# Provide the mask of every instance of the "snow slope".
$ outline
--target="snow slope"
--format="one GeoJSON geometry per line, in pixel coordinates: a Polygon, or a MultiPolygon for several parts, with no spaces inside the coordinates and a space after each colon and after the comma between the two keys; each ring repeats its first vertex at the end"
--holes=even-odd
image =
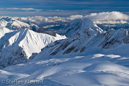
{"type": "MultiPolygon", "coordinates": [[[[4,68],[0,73],[1,76],[0,77],[1,82],[0,84],[5,86],[7,85],[11,85],[16,86],[19,84],[8,82],[10,81],[14,81],[15,79],[19,81],[23,81],[24,83],[19,85],[22,85],[20,86],[31,85],[29,84],[31,83],[25,83],[25,80],[36,81],[42,82],[43,80],[43,84],[39,84],[42,86],[128,86],[129,84],[129,80],[128,82],[129,76],[129,65],[128,61],[125,65],[125,58],[126,58],[126,61],[129,60],[129,57],[128,57],[124,57],[119,55],[103,54],[93,54],[95,55],[79,56],[60,58],[51,58],[39,60],[35,61],[35,60],[30,61],[26,63],[19,64],[4,68]],[[2,83],[3,82],[4,80],[4,83],[2,83]]],[[[37,84],[31,84],[32,86],[40,86],[37,84]]]]}
{"type": "MultiPolygon", "coordinates": [[[[17,86],[19,84],[14,82],[16,80],[21,81],[20,85],[23,86],[28,85],[37,86],[41,85],[42,86],[128,86],[129,84],[129,55],[128,51],[129,47],[129,36],[128,32],[129,32],[127,29],[121,29],[117,30],[111,29],[107,31],[104,31],[95,24],[89,20],[87,19],[82,19],[78,20],[72,21],[73,23],[68,28],[63,31],[64,32],[68,30],[69,34],[66,33],[69,38],[65,39],[59,40],[55,41],[55,42],[48,45],[44,48],[42,50],[38,55],[35,55],[33,59],[27,62],[9,66],[1,70],[0,71],[0,85],[8,86],[9,85],[17,86]],[[35,81],[42,82],[43,80],[43,83],[39,84],[26,83],[26,80],[32,81],[37,82],[35,81]],[[71,31],[73,27],[77,31],[71,31]]],[[[29,30],[25,29],[19,31],[13,32],[9,35],[7,33],[4,39],[8,39],[10,40],[4,43],[7,44],[3,46],[3,48],[11,44],[12,48],[15,44],[24,45],[22,44],[26,43],[31,45],[32,42],[34,46],[37,41],[37,40],[33,37],[34,41],[30,42],[31,36],[35,37],[35,34],[29,30]],[[22,42],[21,39],[25,40],[25,37],[23,37],[26,32],[28,36],[25,41],[22,42]],[[20,42],[15,40],[19,40],[21,41],[20,42]],[[14,36],[9,36],[12,35],[14,36]],[[7,38],[10,37],[12,38],[7,38]],[[20,39],[19,38],[20,35],[20,39]]],[[[57,38],[61,37],[57,34],[57,38]]],[[[24,55],[23,51],[21,55],[24,55]]],[[[36,37],[37,39],[37,34],[36,37]]],[[[23,58],[22,61],[24,60],[23,58]]]]}
{"type": "Polygon", "coordinates": [[[21,30],[15,31],[5,34],[0,40],[0,50],[1,54],[0,59],[1,57],[0,62],[0,64],[2,68],[7,66],[10,65],[19,63],[24,62],[26,62],[31,57],[32,60],[33,56],[40,52],[42,48],[55,41],[60,39],[64,39],[66,37],[58,35],[56,37],[48,35],[48,34],[37,33],[28,29],[23,29],[21,30]]]}
{"type": "Polygon", "coordinates": [[[8,33],[12,31],[6,28],[2,28],[4,27],[0,26],[0,38],[6,34],[4,33],[8,33]]]}

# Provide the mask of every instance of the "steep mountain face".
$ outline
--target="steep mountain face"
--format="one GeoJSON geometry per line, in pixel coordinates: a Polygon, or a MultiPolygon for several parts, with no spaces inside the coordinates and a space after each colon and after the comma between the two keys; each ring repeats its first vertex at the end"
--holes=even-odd
{"type": "MultiPolygon", "coordinates": [[[[121,29],[117,30],[111,29],[107,31],[104,31],[92,22],[87,19],[83,19],[85,20],[79,20],[79,23],[77,23],[78,20],[74,22],[72,22],[72,26],[68,27],[68,31],[67,29],[66,32],[70,33],[66,35],[69,37],[71,37],[70,35],[72,35],[72,37],[67,39],[61,40],[54,42],[54,44],[49,45],[39,54],[42,54],[36,57],[40,57],[46,53],[49,53],[49,55],[54,56],[65,56],[69,54],[71,55],[82,54],[90,54],[94,52],[98,52],[98,53],[102,52],[107,49],[108,50],[118,47],[123,44],[127,44],[129,43],[129,39],[128,30],[126,29],[121,29]],[[74,34],[70,34],[73,31],[72,28],[76,29],[74,34]],[[77,24],[77,25],[75,24],[76,22],[77,24]]],[[[121,51],[117,52],[120,53],[120,52],[121,51]]]]}
{"type": "Polygon", "coordinates": [[[48,35],[48,34],[37,33],[32,31],[28,29],[22,29],[20,30],[11,32],[4,35],[0,40],[0,53],[1,51],[0,60],[0,66],[1,68],[5,67],[9,65],[15,64],[23,62],[25,62],[31,58],[32,59],[35,54],[40,52],[42,48],[55,41],[60,39],[64,39],[66,37],[58,35],[56,37],[48,35]]]}
{"type": "MultiPolygon", "coordinates": [[[[83,18],[81,19],[77,19],[73,20],[70,24],[68,24],[66,28],[65,28],[59,33],[65,35],[68,37],[72,37],[76,34],[78,34],[76,33],[81,31],[79,30],[85,29],[86,30],[90,30],[87,28],[93,28],[91,29],[95,31],[93,32],[99,31],[100,32],[104,31],[101,29],[95,24],[90,20],[86,18],[85,19],[83,18]]],[[[82,32],[83,32],[83,31],[82,30],[82,32]]]]}
{"type": "Polygon", "coordinates": [[[110,29],[112,30],[108,30],[105,35],[104,38],[104,40],[98,45],[105,49],[113,48],[116,47],[121,44],[128,44],[128,39],[129,35],[128,34],[128,30],[126,29],[122,29],[116,30],[110,29]]]}

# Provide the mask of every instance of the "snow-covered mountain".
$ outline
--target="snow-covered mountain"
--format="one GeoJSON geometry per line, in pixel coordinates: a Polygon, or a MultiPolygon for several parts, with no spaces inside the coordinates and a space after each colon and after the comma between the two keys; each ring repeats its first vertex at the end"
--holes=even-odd
{"type": "Polygon", "coordinates": [[[47,46],[44,50],[43,52],[42,50],[43,54],[45,50],[46,53],[46,51],[51,55],[58,55],[56,54],[63,55],[73,53],[82,52],[86,50],[87,50],[88,47],[91,47],[89,48],[93,47],[93,43],[95,45],[97,44],[94,42],[98,42],[102,41],[102,37],[104,39],[103,37],[105,36],[103,35],[107,33],[104,31],[91,21],[92,20],[86,19],[77,19],[79,20],[75,20],[70,23],[66,29],[62,30],[62,32],[60,33],[66,34],[67,37],[71,37],[70,38],[62,40],[56,41],[54,44],[47,46]]]}
{"type": "Polygon", "coordinates": [[[70,21],[77,19],[78,19],[76,23],[74,22],[76,25],[78,21],[79,23],[79,19],[84,18],[89,18],[91,20],[101,28],[105,30],[107,30],[111,28],[117,29],[122,28],[127,28],[125,29],[129,28],[129,16],[120,12],[114,11],[112,12],[106,12],[96,13],[92,13],[88,15],[82,16],[84,15],[72,15],[68,17],[56,17],[58,16],[52,17],[45,17],[41,16],[29,17],[8,17],[6,16],[0,17],[0,21],[2,25],[3,26],[4,26],[9,29],[17,30],[27,28],[37,32],[50,34],[51,35],[56,35],[54,34],[59,33],[60,29],[66,28],[68,28],[64,26],[68,26],[68,24],[72,27],[72,22],[70,21]],[[68,23],[71,22],[71,24],[68,23]]]}
{"type": "MultiPolygon", "coordinates": [[[[129,80],[128,82],[129,76],[128,69],[129,63],[128,64],[129,58],[129,53],[127,52],[129,48],[129,37],[128,30],[126,29],[121,29],[117,30],[111,29],[107,31],[104,31],[95,24],[88,19],[80,19],[79,22],[81,24],[74,24],[79,20],[72,21],[73,25],[68,27],[68,30],[72,32],[71,27],[76,28],[77,32],[73,34],[70,34],[73,36],[69,38],[56,41],[54,43],[47,46],[43,49],[42,48],[42,52],[35,56],[33,60],[29,62],[29,63],[16,65],[14,69],[14,67],[5,68],[4,71],[9,71],[7,72],[12,73],[16,71],[21,74],[25,73],[24,78],[19,76],[17,79],[20,80],[27,80],[25,79],[33,80],[37,80],[42,81],[43,79],[44,83],[43,86],[47,85],[48,86],[100,86],[106,85],[111,86],[116,86],[123,85],[128,86],[129,84],[129,80]],[[20,71],[21,65],[25,69],[24,71],[20,71]],[[29,69],[25,68],[29,66],[29,69]],[[33,67],[37,67],[34,70],[33,67]],[[42,68],[39,70],[37,69],[42,68]]],[[[12,75],[7,75],[9,76],[13,75],[15,77],[19,75],[15,75],[11,74],[12,75]]],[[[69,34],[68,37],[70,36],[69,34]]]]}
{"type": "Polygon", "coordinates": [[[69,21],[65,21],[64,18],[58,17],[52,17],[48,18],[42,17],[14,17],[2,16],[4,17],[0,17],[0,25],[7,28],[11,30],[18,30],[22,29],[27,28],[40,33],[46,33],[52,35],[54,35],[55,37],[56,33],[59,33],[60,29],[64,28],[64,27],[67,23],[69,21]]]}
{"type": "Polygon", "coordinates": [[[52,35],[56,35],[54,34],[59,33],[60,29],[63,29],[67,24],[70,20],[65,17],[56,17],[58,16],[52,17],[46,17],[40,16],[37,16],[33,17],[21,17],[15,18],[18,20],[28,24],[31,25],[31,29],[34,31],[42,33],[46,33],[52,35]],[[37,24],[38,27],[36,27],[37,24]]]}
{"type": "Polygon", "coordinates": [[[2,68],[7,66],[10,65],[19,63],[24,62],[25,62],[30,59],[30,56],[32,59],[35,54],[40,52],[42,48],[55,41],[60,39],[64,39],[65,37],[66,36],[61,36],[57,34],[56,37],[52,36],[47,34],[37,33],[28,29],[20,29],[22,30],[15,31],[8,33],[5,34],[0,40],[0,53],[1,51],[0,60],[0,65],[2,68]]]}
{"type": "MultiPolygon", "coordinates": [[[[49,55],[56,56],[64,56],[68,54],[69,55],[88,54],[90,51],[90,55],[92,53],[101,52],[107,49],[108,50],[116,48],[127,44],[128,46],[128,38],[129,40],[128,30],[126,29],[118,29],[120,30],[109,29],[108,31],[104,31],[91,21],[88,19],[79,19],[81,20],[76,20],[72,21],[71,25],[69,27],[62,31],[62,32],[66,33],[66,36],[71,37],[67,39],[61,40],[54,42],[54,44],[49,45],[45,48],[44,49],[40,54],[44,55],[45,53],[49,53],[49,55]],[[73,29],[74,27],[74,31],[73,29]]],[[[118,55],[120,52],[121,51],[117,50],[118,52],[117,51],[118,55]]],[[[126,51],[126,48],[125,50],[122,51],[126,51]]]]}
{"type": "MultiPolygon", "coordinates": [[[[82,28],[77,28],[78,30],[75,35],[71,34],[73,37],[56,41],[54,43],[47,45],[44,49],[43,47],[42,51],[31,60],[25,63],[15,65],[7,67],[1,70],[0,71],[0,79],[2,82],[1,81],[0,85],[12,85],[16,86],[20,84],[22,86],[26,85],[39,86],[39,85],[44,86],[107,86],[128,86],[129,84],[129,53],[127,52],[129,48],[129,39],[128,30],[126,29],[121,29],[117,30],[111,29],[107,31],[104,31],[95,24],[88,19],[81,19],[79,23],[85,22],[84,23],[85,25],[81,24],[77,24],[82,28]],[[17,82],[14,84],[10,82],[15,82],[13,81],[17,82]],[[17,83],[18,81],[23,83],[17,83]],[[29,82],[33,82],[33,84],[31,83],[29,82]],[[25,81],[28,80],[30,81],[25,81]]],[[[75,27],[77,27],[76,24],[75,27]]]]}
{"type": "Polygon", "coordinates": [[[88,15],[83,16],[81,15],[73,15],[67,18],[73,20],[80,18],[78,19],[83,18],[87,18],[91,20],[101,28],[104,30],[107,30],[112,28],[117,30],[118,29],[122,28],[127,29],[129,28],[129,23],[128,19],[129,21],[129,16],[123,13],[115,11],[111,11],[113,12],[104,12],[96,13],[92,13],[88,15]]]}
{"type": "MultiPolygon", "coordinates": [[[[15,86],[19,85],[24,86],[26,85],[39,86],[39,84],[42,86],[128,86],[129,84],[129,51],[128,53],[129,47],[129,29],[125,28],[121,29],[121,28],[115,30],[110,28],[106,31],[102,28],[97,25],[96,21],[91,20],[78,15],[79,16],[72,16],[72,20],[60,33],[65,35],[68,37],[61,36],[57,34],[56,37],[45,34],[37,33],[28,29],[23,29],[16,31],[9,32],[5,32],[6,34],[1,36],[3,37],[0,40],[0,65],[2,69],[0,71],[0,85],[2,86],[11,85],[15,86]],[[79,17],[79,19],[75,18],[79,17]]],[[[94,16],[98,18],[104,17],[107,18],[115,18],[113,19],[119,18],[118,13],[121,19],[125,19],[129,17],[122,14],[115,12],[106,12],[108,13],[93,14],[88,17],[90,18],[94,18],[94,16]]],[[[109,22],[105,20],[97,21],[100,24],[106,24],[103,22],[109,22]]],[[[111,20],[113,21],[118,24],[118,22],[123,20],[116,20],[117,21],[111,20]]],[[[111,23],[115,24],[114,23],[110,21],[111,23]]],[[[36,19],[31,19],[34,20],[36,19]]]]}
{"type": "MultiPolygon", "coordinates": [[[[81,18],[83,19],[76,19],[71,22],[70,21],[70,25],[69,23],[66,28],[62,29],[63,30],[59,33],[65,35],[68,37],[72,37],[76,35],[74,34],[76,34],[82,30],[84,29],[89,30],[91,30],[88,28],[92,28],[93,30],[90,31],[92,32],[94,30],[94,32],[98,31],[102,32],[102,29],[101,29],[95,24],[90,20],[89,19],[85,19],[81,18]]],[[[94,34],[94,33],[93,32],[93,34],[94,34]]]]}

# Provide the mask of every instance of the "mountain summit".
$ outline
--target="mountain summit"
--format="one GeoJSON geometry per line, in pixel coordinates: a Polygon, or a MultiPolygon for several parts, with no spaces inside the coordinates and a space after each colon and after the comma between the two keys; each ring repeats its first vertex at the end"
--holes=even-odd
{"type": "MultiPolygon", "coordinates": [[[[104,31],[91,21],[88,19],[79,19],[74,21],[73,21],[68,25],[72,25],[62,31],[64,35],[65,33],[67,37],[70,37],[67,39],[65,39],[54,42],[54,44],[48,45],[40,54],[44,55],[45,53],[49,53],[49,55],[54,56],[58,56],[62,57],[66,55],[81,55],[85,54],[100,53],[106,50],[107,49],[114,49],[120,46],[122,46],[122,44],[128,44],[129,35],[128,34],[128,30],[126,29],[121,29],[117,30],[111,29],[107,31],[104,31]]],[[[120,53],[120,51],[116,52],[119,53],[120,53]]]]}
{"type": "Polygon", "coordinates": [[[87,29],[91,28],[96,32],[97,31],[98,32],[99,31],[100,32],[104,31],[100,28],[94,23],[89,19],[87,18],[82,18],[80,19],[76,19],[70,22],[60,33],[61,34],[66,35],[68,37],[72,37],[78,32],[83,29],[87,30],[85,29],[89,30],[87,29]]]}
{"type": "Polygon", "coordinates": [[[25,62],[30,59],[30,57],[32,58],[35,54],[40,52],[42,48],[43,48],[49,44],[55,41],[60,39],[64,39],[66,37],[57,35],[57,37],[52,36],[47,34],[37,33],[28,29],[20,29],[22,30],[15,31],[8,33],[5,34],[0,40],[0,51],[1,53],[0,58],[1,56],[0,61],[0,66],[3,67],[10,65],[19,63],[24,62],[25,62]]]}

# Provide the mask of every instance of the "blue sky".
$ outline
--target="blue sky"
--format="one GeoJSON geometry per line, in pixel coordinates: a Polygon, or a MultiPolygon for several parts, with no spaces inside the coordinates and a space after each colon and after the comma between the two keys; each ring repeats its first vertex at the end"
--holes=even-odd
{"type": "Polygon", "coordinates": [[[92,13],[101,12],[119,11],[125,13],[125,14],[129,14],[129,0],[0,0],[0,16],[61,16],[78,15],[84,15],[92,13]]]}

